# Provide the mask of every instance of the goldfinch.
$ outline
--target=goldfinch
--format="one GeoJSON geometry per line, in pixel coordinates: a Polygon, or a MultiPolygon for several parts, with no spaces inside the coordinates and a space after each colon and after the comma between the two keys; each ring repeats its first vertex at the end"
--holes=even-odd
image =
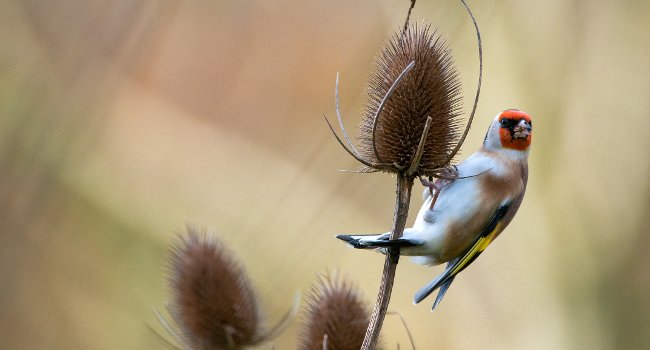
{"type": "Polygon", "coordinates": [[[380,235],[337,235],[339,239],[351,244],[354,248],[383,250],[387,247],[399,247],[402,255],[412,256],[413,262],[426,265],[436,265],[447,262],[447,267],[441,274],[415,294],[414,303],[418,303],[439,288],[439,292],[432,309],[436,308],[457,275],[475,260],[512,220],[523,199],[527,185],[528,167],[527,162],[532,135],[532,122],[529,115],[520,110],[510,109],[499,113],[490,125],[481,148],[456,167],[456,173],[453,179],[439,179],[432,183],[425,180],[425,199],[412,228],[405,229],[402,237],[396,240],[389,240],[390,232],[380,235]]]}

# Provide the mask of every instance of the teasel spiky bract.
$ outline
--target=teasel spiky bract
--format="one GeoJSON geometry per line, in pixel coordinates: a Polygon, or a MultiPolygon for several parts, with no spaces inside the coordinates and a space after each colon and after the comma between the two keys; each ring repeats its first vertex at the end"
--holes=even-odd
{"type": "Polygon", "coordinates": [[[355,350],[359,349],[364,338],[369,321],[369,311],[363,301],[360,293],[351,281],[337,273],[330,273],[320,276],[319,280],[315,283],[307,297],[307,305],[299,349],[304,350],[320,350],[324,349],[335,350],[355,350]]]}

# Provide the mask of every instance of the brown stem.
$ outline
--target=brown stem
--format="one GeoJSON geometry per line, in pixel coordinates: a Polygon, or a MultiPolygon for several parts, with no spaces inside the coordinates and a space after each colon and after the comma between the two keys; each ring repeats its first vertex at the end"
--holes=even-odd
{"type": "MultiPolygon", "coordinates": [[[[390,248],[385,261],[380,288],[370,321],[361,349],[364,350],[372,350],[376,348],[377,343],[390,299],[395,275],[400,253],[398,248],[390,248]]],[[[404,230],[408,213],[410,198],[414,179],[400,174],[397,177],[396,203],[395,207],[392,232],[390,238],[391,240],[400,238],[404,230]]]]}
{"type": "Polygon", "coordinates": [[[408,27],[411,13],[415,5],[416,0],[411,0],[411,4],[408,11],[407,16],[405,20],[403,29],[402,34],[403,35],[405,35],[406,32],[408,27]]]}

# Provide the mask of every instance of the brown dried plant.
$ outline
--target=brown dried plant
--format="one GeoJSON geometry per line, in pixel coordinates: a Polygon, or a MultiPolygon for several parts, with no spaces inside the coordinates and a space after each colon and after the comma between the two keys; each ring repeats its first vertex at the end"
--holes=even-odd
{"type": "Polygon", "coordinates": [[[171,258],[171,277],[170,282],[173,298],[172,303],[175,317],[183,333],[183,340],[194,349],[231,349],[238,348],[256,343],[259,330],[260,317],[256,298],[243,269],[216,239],[210,238],[204,233],[202,238],[193,227],[188,227],[188,234],[172,247],[171,258]]]}
{"type": "MultiPolygon", "coordinates": [[[[366,172],[383,171],[397,174],[397,193],[393,223],[390,239],[397,239],[402,236],[406,221],[414,178],[420,176],[452,177],[454,173],[450,169],[450,163],[459,145],[459,96],[460,88],[457,76],[451,64],[451,56],[443,41],[429,30],[429,24],[419,28],[416,24],[394,35],[388,42],[376,60],[375,69],[370,78],[367,101],[358,136],[361,145],[358,150],[351,142],[343,125],[338,107],[338,87],[336,91],[336,107],[339,124],[347,145],[340,139],[329,122],[330,128],[343,148],[366,167],[361,170],[366,172]]],[[[389,302],[399,255],[399,248],[388,248],[378,296],[362,347],[362,349],[375,349],[389,302]]]]}
{"type": "Polygon", "coordinates": [[[307,310],[301,334],[300,350],[358,350],[362,344],[369,321],[369,313],[358,290],[351,281],[335,273],[321,276],[313,286],[307,297],[307,310]]]}
{"type": "MultiPolygon", "coordinates": [[[[199,232],[196,227],[188,226],[186,235],[182,236],[171,246],[170,261],[170,286],[172,298],[168,311],[174,323],[167,322],[160,312],[156,312],[158,319],[170,335],[185,349],[201,350],[216,349],[239,349],[249,347],[270,339],[285,329],[297,310],[299,299],[294,301],[294,306],[277,325],[267,332],[262,331],[260,314],[256,297],[244,270],[231,253],[227,251],[223,244],[214,237],[205,232],[199,232]]],[[[165,341],[168,346],[179,348],[169,342],[165,341]]]]}
{"type": "Polygon", "coordinates": [[[411,26],[403,33],[395,33],[382,50],[375,62],[375,68],[369,79],[368,98],[359,132],[360,147],[359,154],[369,162],[382,165],[373,169],[430,176],[439,175],[440,170],[448,165],[451,153],[459,138],[460,116],[460,85],[457,74],[452,64],[452,57],[444,40],[430,30],[429,24],[411,26]],[[415,62],[412,68],[402,76],[399,82],[395,83],[411,62],[415,62]]]}
{"type": "Polygon", "coordinates": [[[338,75],[335,95],[337,116],[345,144],[326,118],[328,125],[343,148],[363,165],[362,172],[384,171],[401,174],[407,177],[424,176],[442,177],[449,173],[449,165],[459,146],[460,112],[460,86],[457,74],[452,64],[452,57],[443,39],[430,30],[430,24],[410,26],[404,31],[393,35],[375,60],[375,69],[369,79],[368,93],[358,137],[360,144],[358,150],[351,141],[344,127],[338,105],[338,75]]]}
{"type": "MultiPolygon", "coordinates": [[[[335,94],[336,111],[342,139],[326,117],[326,122],[340,145],[363,166],[360,172],[371,172],[382,171],[396,174],[396,202],[390,239],[395,240],[402,236],[406,221],[414,178],[420,176],[454,179],[458,174],[450,164],[469,132],[479,98],[482,75],[482,51],[480,33],[475,19],[465,0],[460,0],[470,16],[475,27],[478,41],[479,65],[479,79],[473,106],[464,131],[460,134],[460,87],[457,75],[452,65],[451,56],[444,41],[431,32],[429,25],[409,26],[409,19],[416,0],[412,0],[403,29],[392,36],[375,61],[375,70],[370,76],[367,101],[358,136],[360,144],[358,150],[352,142],[344,127],[339,107],[337,74],[335,94]]],[[[389,302],[400,253],[398,247],[388,249],[377,299],[362,346],[364,350],[375,349],[389,302]]]]}

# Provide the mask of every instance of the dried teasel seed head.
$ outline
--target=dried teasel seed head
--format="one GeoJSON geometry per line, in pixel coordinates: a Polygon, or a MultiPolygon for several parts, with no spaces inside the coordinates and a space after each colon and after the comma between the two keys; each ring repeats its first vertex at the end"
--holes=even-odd
{"type": "Polygon", "coordinates": [[[171,251],[171,274],[170,283],[173,296],[170,311],[180,331],[180,340],[191,349],[236,349],[254,344],[257,340],[260,320],[256,299],[247,279],[245,272],[238,264],[233,257],[216,238],[210,237],[204,232],[200,232],[194,227],[188,226],[186,235],[173,245],[171,251]]]}
{"type": "Polygon", "coordinates": [[[328,274],[319,278],[312,288],[307,297],[307,310],[301,336],[300,350],[324,350],[323,342],[327,342],[326,348],[330,350],[356,350],[360,348],[364,338],[369,321],[369,314],[356,287],[348,280],[336,274],[332,275],[328,274]]]}
{"type": "Polygon", "coordinates": [[[439,170],[448,166],[450,155],[459,140],[460,119],[460,85],[457,73],[452,65],[452,57],[444,40],[430,30],[430,25],[411,26],[403,33],[398,31],[387,43],[375,61],[375,69],[369,78],[368,97],[359,133],[360,148],[359,153],[368,163],[380,165],[374,170],[430,176],[436,176],[439,170]],[[415,65],[395,83],[399,76],[412,61],[415,65]],[[428,117],[432,118],[431,123],[425,138],[423,136],[428,117]],[[420,154],[419,164],[412,164],[418,161],[418,150],[420,154]],[[395,82],[392,94],[388,93],[395,82]],[[384,99],[383,107],[377,115],[384,99]],[[421,140],[425,142],[420,147],[421,140]]]}

